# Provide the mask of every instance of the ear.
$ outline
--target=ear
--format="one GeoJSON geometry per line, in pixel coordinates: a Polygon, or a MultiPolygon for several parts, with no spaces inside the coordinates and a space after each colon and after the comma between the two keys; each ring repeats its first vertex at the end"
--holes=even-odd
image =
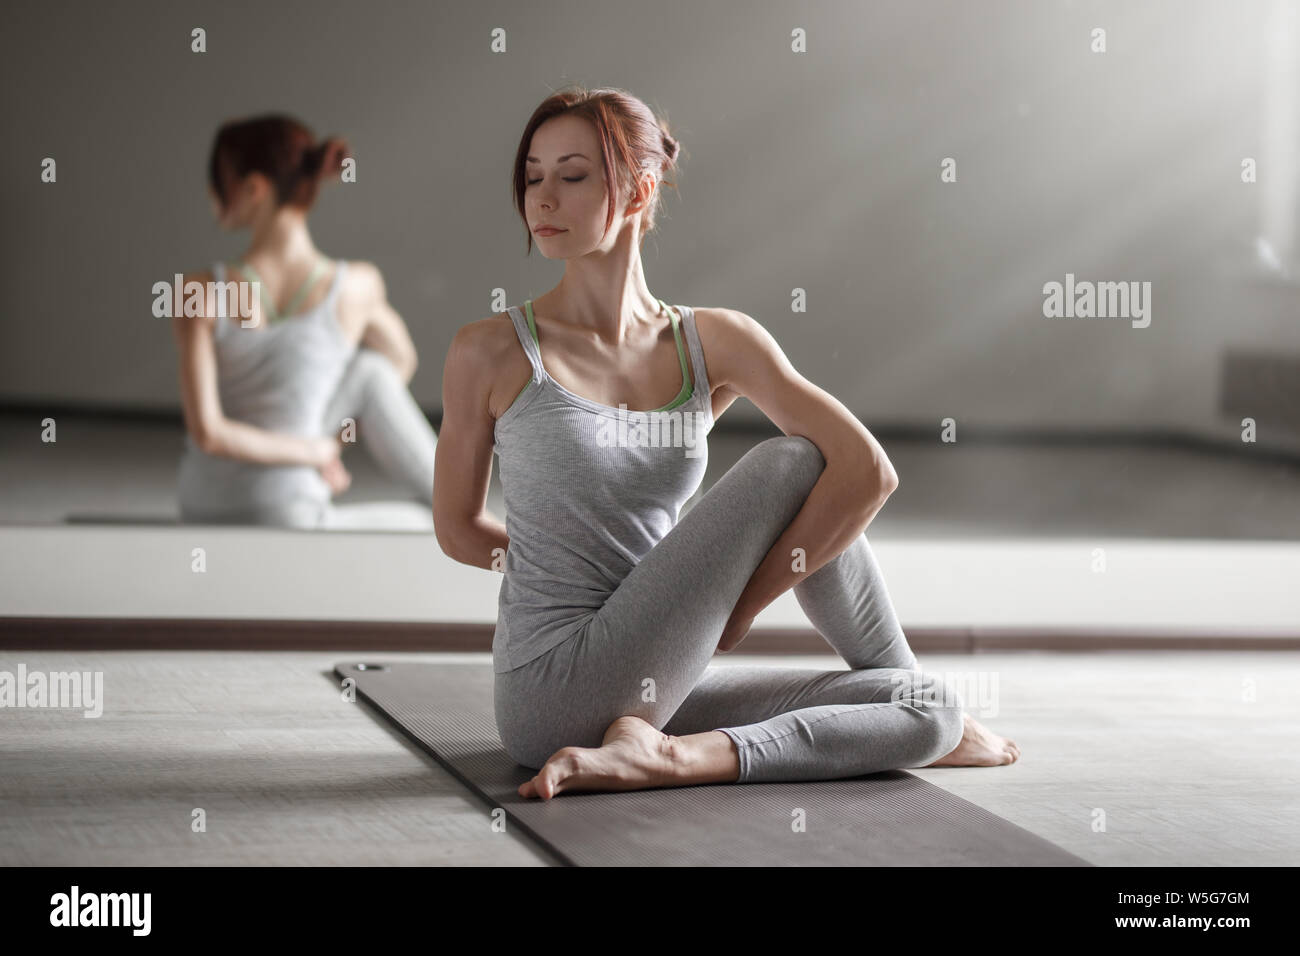
{"type": "Polygon", "coordinates": [[[242,189],[254,205],[260,204],[265,200],[274,198],[274,188],[270,180],[262,172],[254,171],[249,173],[242,185],[242,189]]]}
{"type": "Polygon", "coordinates": [[[631,215],[648,207],[658,184],[652,173],[647,172],[638,181],[635,193],[627,209],[627,214],[631,215]]]}

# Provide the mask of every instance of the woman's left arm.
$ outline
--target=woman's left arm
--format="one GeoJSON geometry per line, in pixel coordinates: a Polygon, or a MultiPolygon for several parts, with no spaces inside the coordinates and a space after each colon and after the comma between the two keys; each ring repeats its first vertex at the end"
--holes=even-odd
{"type": "Polygon", "coordinates": [[[404,384],[409,384],[419,364],[416,350],[405,323],[388,302],[385,284],[380,270],[369,262],[357,262],[353,267],[360,267],[365,278],[367,311],[367,318],[360,344],[373,349],[387,356],[398,371],[404,384]]]}
{"type": "MultiPolygon", "coordinates": [[[[699,310],[707,319],[697,324],[706,355],[711,386],[727,388],[748,398],[786,434],[806,437],[820,450],[826,466],[802,507],[754,572],[731,617],[742,628],[779,595],[842,553],[869,524],[898,484],[898,477],[882,446],[843,404],[795,370],[774,338],[758,322],[742,312],[726,309],[699,310]],[[802,570],[793,570],[795,548],[803,550],[802,570]]],[[[725,635],[719,650],[730,650],[745,634],[725,635]]]]}

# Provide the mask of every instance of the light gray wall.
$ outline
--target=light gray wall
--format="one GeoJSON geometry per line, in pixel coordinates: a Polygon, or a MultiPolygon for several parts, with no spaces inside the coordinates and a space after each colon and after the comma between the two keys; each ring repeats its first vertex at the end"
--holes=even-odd
{"type": "MultiPolygon", "coordinates": [[[[652,291],[673,302],[740,308],[764,323],[803,373],[838,397],[865,422],[934,425],[945,415],[966,423],[1054,428],[1172,426],[1230,438],[1240,417],[1219,412],[1220,366],[1228,348],[1275,355],[1300,352],[1296,286],[1259,279],[1249,260],[1257,235],[1267,229],[1289,264],[1296,183],[1294,21],[1279,28],[1273,2],[822,2],[600,2],[7,4],[0,72],[5,87],[0,398],[178,409],[176,358],[167,322],[150,317],[152,283],[242,251],[242,236],[220,233],[210,217],[204,182],[206,152],[220,120],[277,109],[352,142],[360,181],[325,189],[310,222],[326,253],[377,262],[422,356],[412,390],[426,409],[439,410],[445,349],[458,326],[492,313],[491,289],[503,287],[514,304],[552,287],[563,265],[523,253],[523,231],[510,203],[509,166],[525,118],[549,91],[570,82],[625,87],[664,111],[688,153],[644,262],[652,291]],[[1155,300],[1151,326],[1044,319],[1042,285],[1070,273],[1089,280],[1150,280],[1155,300]],[[1257,185],[1240,182],[1240,160],[1263,156],[1257,185]],[[958,161],[958,182],[941,184],[938,164],[949,155],[958,161]],[[38,181],[42,157],[58,159],[58,184],[38,181]],[[207,28],[208,53],[189,52],[191,27],[207,28]],[[1090,29],[1107,28],[1108,53],[1090,53],[1090,29]],[[791,314],[791,289],[807,289],[809,313],[791,314]],[[789,52],[794,27],[807,29],[809,53],[789,52]],[[508,53],[490,52],[492,28],[507,30],[508,53]]],[[[758,416],[746,401],[728,417],[758,416]]]]}

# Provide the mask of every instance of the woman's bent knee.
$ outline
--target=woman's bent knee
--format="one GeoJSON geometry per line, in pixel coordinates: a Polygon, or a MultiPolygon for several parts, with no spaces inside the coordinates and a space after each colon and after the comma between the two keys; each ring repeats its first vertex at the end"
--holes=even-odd
{"type": "Polygon", "coordinates": [[[815,443],[801,435],[784,435],[767,439],[759,443],[752,451],[760,454],[764,460],[764,468],[777,468],[782,475],[814,480],[825,467],[825,460],[815,443]]]}
{"type": "Polygon", "coordinates": [[[396,376],[396,369],[391,360],[384,354],[374,349],[363,346],[358,348],[353,360],[358,374],[369,376],[396,376]]]}

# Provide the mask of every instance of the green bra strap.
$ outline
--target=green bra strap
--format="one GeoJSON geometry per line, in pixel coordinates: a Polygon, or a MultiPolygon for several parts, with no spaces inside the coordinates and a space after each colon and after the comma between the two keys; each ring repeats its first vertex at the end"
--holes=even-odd
{"type": "Polygon", "coordinates": [[[296,307],[318,279],[325,269],[325,262],[322,260],[317,262],[310,275],[306,281],[286,307],[283,314],[276,310],[267,290],[266,284],[249,264],[240,262],[240,267],[249,280],[258,283],[261,291],[262,300],[268,316],[269,322],[277,322],[288,316],[292,315],[296,307]]]}
{"type": "Polygon", "coordinates": [[[539,342],[532,311],[531,298],[525,302],[526,316],[530,330],[535,342],[539,345],[539,342]]]}
{"type": "MultiPolygon", "coordinates": [[[[678,349],[683,381],[683,385],[676,398],[671,402],[652,411],[663,411],[682,403],[683,399],[693,391],[693,385],[691,381],[678,316],[662,299],[658,299],[661,305],[669,314],[673,324],[673,330],[678,349]]],[[[535,342],[539,344],[530,300],[525,301],[525,311],[530,330],[535,342]]]]}
{"type": "Polygon", "coordinates": [[[270,297],[265,284],[253,268],[244,262],[239,266],[249,281],[257,283],[260,290],[263,305],[268,317],[268,324],[275,322],[278,318],[278,314],[270,297]]]}
{"type": "Polygon", "coordinates": [[[659,299],[660,303],[669,314],[673,321],[673,329],[678,348],[683,380],[683,386],[679,396],[687,392],[692,387],[688,370],[688,364],[680,330],[680,322],[676,314],[663,300],[659,299]]]}
{"type": "Polygon", "coordinates": [[[309,277],[287,305],[284,310],[283,315],[287,317],[293,315],[297,307],[317,281],[326,270],[326,264],[324,260],[318,260],[309,277]]]}

